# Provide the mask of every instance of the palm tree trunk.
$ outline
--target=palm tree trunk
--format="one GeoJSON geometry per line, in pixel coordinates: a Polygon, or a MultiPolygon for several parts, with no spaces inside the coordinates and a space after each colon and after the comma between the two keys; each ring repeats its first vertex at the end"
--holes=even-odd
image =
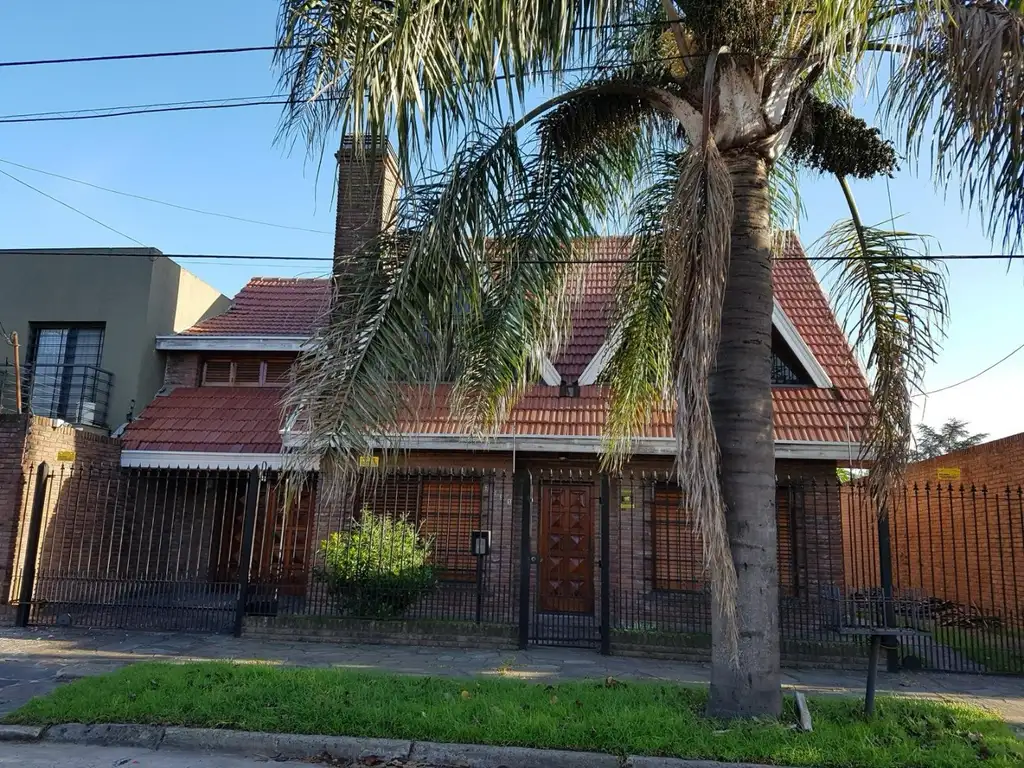
{"type": "Polygon", "coordinates": [[[730,268],[722,315],[722,333],[710,402],[721,453],[721,481],[727,512],[727,527],[738,583],[736,610],[738,629],[738,666],[732,662],[725,623],[716,608],[712,612],[712,668],[708,714],[724,718],[780,714],[781,706],[775,482],[771,389],[771,318],[773,305],[771,275],[771,239],[766,161],[752,153],[726,159],[734,186],[734,211],[730,268]]]}

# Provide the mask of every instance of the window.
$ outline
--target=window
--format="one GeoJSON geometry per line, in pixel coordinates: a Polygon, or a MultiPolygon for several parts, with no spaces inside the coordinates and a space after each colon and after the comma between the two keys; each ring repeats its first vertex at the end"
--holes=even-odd
{"type": "Polygon", "coordinates": [[[104,338],[104,324],[61,325],[32,325],[32,336],[27,369],[31,376],[30,401],[32,413],[65,420],[77,424],[103,425],[106,420],[106,406],[113,375],[100,368],[104,338]]]}
{"type": "Polygon", "coordinates": [[[251,387],[279,387],[286,386],[290,380],[292,360],[287,359],[236,358],[238,359],[211,359],[204,362],[202,386],[251,387]]]}
{"type": "Polygon", "coordinates": [[[661,591],[702,591],[708,580],[705,570],[701,538],[694,529],[690,512],[683,507],[681,490],[668,486],[656,486],[654,490],[652,517],[653,561],[653,589],[661,591]]]}
{"type": "Polygon", "coordinates": [[[771,383],[778,386],[811,386],[813,383],[810,377],[779,333],[773,328],[772,335],[772,360],[771,383]]]}
{"type": "Polygon", "coordinates": [[[475,478],[423,476],[409,474],[367,480],[356,500],[356,513],[365,509],[377,514],[404,518],[415,525],[421,537],[432,539],[432,558],[442,580],[474,582],[476,578],[476,558],[471,551],[471,531],[481,528],[482,488],[480,481],[475,478]]]}
{"type": "MultiPolygon", "coordinates": [[[[656,486],[654,492],[652,521],[653,545],[653,589],[661,591],[702,591],[709,579],[704,567],[702,540],[693,527],[689,511],[684,508],[680,490],[669,486],[656,486]]],[[[792,510],[799,505],[792,503],[788,488],[778,487],[776,501],[779,583],[781,596],[796,596],[795,545],[796,541],[792,510]]]]}

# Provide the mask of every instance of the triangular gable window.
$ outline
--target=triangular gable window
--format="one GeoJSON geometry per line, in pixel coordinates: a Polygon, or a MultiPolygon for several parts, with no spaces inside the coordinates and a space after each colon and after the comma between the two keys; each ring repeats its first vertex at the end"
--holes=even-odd
{"type": "Polygon", "coordinates": [[[813,380],[779,332],[773,327],[772,334],[772,361],[771,382],[773,386],[814,386],[813,380]]]}

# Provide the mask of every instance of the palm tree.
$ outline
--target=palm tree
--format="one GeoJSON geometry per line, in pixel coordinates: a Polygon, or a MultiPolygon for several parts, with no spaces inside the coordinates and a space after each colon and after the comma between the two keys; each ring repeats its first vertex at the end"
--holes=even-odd
{"type": "Polygon", "coordinates": [[[984,441],[988,437],[988,433],[969,433],[968,422],[955,418],[950,418],[937,430],[923,423],[917,425],[917,449],[913,455],[914,460],[921,460],[939,457],[949,453],[976,445],[984,441]]]}
{"type": "Polygon", "coordinates": [[[817,246],[817,256],[835,257],[834,289],[871,375],[876,412],[867,446],[876,462],[870,478],[881,512],[909,454],[911,389],[932,357],[945,309],[943,277],[927,259],[927,239],[860,222],[847,180],[892,172],[896,149],[849,110],[854,87],[878,76],[878,56],[892,60],[881,113],[910,157],[927,157],[941,186],[957,171],[965,181],[963,202],[982,211],[992,233],[1016,245],[1024,218],[1021,170],[1024,153],[1024,61],[1020,4],[964,0],[418,0],[282,0],[277,61],[290,98],[283,131],[319,151],[339,131],[363,136],[372,148],[391,136],[409,184],[398,207],[396,227],[336,267],[335,313],[302,364],[289,402],[310,424],[305,445],[345,478],[370,446],[383,442],[417,395],[453,379],[452,408],[481,429],[500,423],[566,333],[572,285],[585,265],[586,244],[608,221],[627,221],[633,249],[619,279],[615,351],[604,380],[613,395],[606,459],[613,464],[629,454],[630,437],[666,400],[676,402],[677,474],[701,530],[713,583],[713,661],[709,713],[728,716],[778,713],[781,708],[770,372],[771,270],[778,229],[796,207],[797,166],[835,175],[850,202],[851,220],[835,225],[817,246]],[[443,173],[412,175],[436,147],[447,156],[443,173]],[[524,104],[539,92],[555,95],[530,110],[524,104]]]}

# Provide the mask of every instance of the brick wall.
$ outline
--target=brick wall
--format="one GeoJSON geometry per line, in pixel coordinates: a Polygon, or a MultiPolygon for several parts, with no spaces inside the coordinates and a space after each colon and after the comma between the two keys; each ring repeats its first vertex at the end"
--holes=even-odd
{"type": "MultiPolygon", "coordinates": [[[[336,155],[338,162],[338,196],[336,222],[335,260],[349,257],[357,252],[380,232],[383,226],[391,222],[395,212],[400,182],[397,165],[389,147],[356,151],[350,144],[343,147],[336,155]]],[[[339,266],[336,262],[336,275],[339,266]]]]}
{"type": "Polygon", "coordinates": [[[199,352],[169,352],[166,357],[164,381],[164,387],[171,387],[178,386],[191,387],[199,386],[200,381],[201,359],[199,352]]]}
{"type": "MultiPolygon", "coordinates": [[[[1024,493],[1020,490],[1024,477],[1024,433],[909,465],[906,488],[899,494],[890,513],[889,526],[893,555],[893,587],[907,593],[939,598],[989,614],[1005,616],[1024,614],[1024,493]],[[961,474],[958,480],[940,479],[939,470],[956,470],[961,474]]],[[[878,572],[864,564],[878,559],[877,524],[874,507],[862,492],[849,491],[843,499],[844,544],[848,552],[867,552],[869,557],[849,558],[846,570],[847,582],[859,588],[879,586],[878,572]]]]}
{"type": "Polygon", "coordinates": [[[6,599],[16,598],[19,578],[25,554],[25,538],[31,503],[35,490],[35,473],[39,463],[48,462],[53,477],[48,484],[41,536],[41,547],[63,546],[69,551],[77,545],[81,551],[82,533],[98,522],[93,509],[85,505],[70,506],[69,498],[78,496],[72,489],[90,471],[117,472],[121,443],[116,439],[66,426],[57,426],[51,418],[23,415],[0,415],[0,596],[6,599]],[[69,451],[75,454],[74,462],[58,462],[58,452],[69,451]],[[72,525],[69,521],[72,516],[77,517],[72,525]]]}

